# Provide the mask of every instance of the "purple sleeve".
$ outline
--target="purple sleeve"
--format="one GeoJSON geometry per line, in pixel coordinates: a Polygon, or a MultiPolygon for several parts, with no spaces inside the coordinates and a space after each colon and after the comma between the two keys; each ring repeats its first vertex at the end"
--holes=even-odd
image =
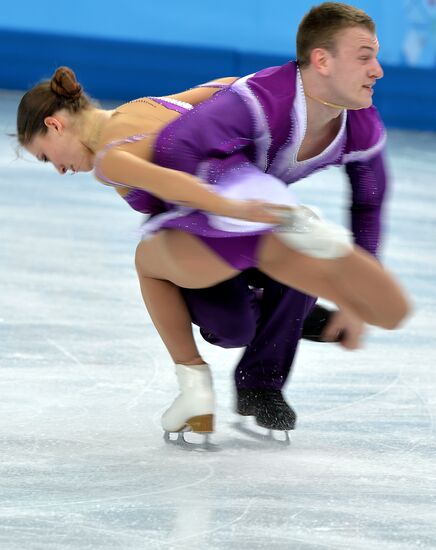
{"type": "Polygon", "coordinates": [[[355,241],[360,246],[375,256],[378,249],[382,227],[382,206],[385,194],[387,182],[385,163],[383,156],[383,151],[369,160],[352,162],[346,165],[346,171],[349,177],[352,188],[352,200],[350,209],[351,215],[351,226],[355,241]]]}
{"type": "Polygon", "coordinates": [[[147,192],[147,191],[139,189],[132,189],[125,195],[120,195],[129,205],[129,206],[135,210],[145,214],[150,214],[154,215],[168,210],[166,203],[147,192]]]}
{"type": "Polygon", "coordinates": [[[168,125],[161,131],[156,140],[153,161],[159,165],[197,175],[202,162],[212,159],[223,159],[231,155],[238,157],[238,153],[245,153],[253,147],[253,124],[252,117],[246,105],[239,95],[231,89],[227,88],[217,93],[213,97],[184,114],[168,125]]]}

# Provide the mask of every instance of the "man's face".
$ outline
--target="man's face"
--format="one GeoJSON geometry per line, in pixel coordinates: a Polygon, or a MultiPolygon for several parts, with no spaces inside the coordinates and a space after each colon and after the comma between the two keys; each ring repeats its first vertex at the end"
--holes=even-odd
{"type": "Polygon", "coordinates": [[[364,27],[352,27],[338,33],[335,41],[336,49],[334,55],[329,54],[328,67],[328,79],[329,95],[334,98],[333,102],[355,109],[366,108],[372,105],[373,87],[377,79],[382,78],[383,71],[377,59],[379,48],[377,37],[364,27]]]}

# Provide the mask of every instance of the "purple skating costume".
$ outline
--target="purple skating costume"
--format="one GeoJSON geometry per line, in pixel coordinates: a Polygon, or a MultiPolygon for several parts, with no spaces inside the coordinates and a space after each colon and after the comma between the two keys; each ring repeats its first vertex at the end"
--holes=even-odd
{"type": "MultiPolygon", "coordinates": [[[[256,266],[256,253],[260,235],[273,229],[271,225],[231,219],[202,212],[164,202],[145,191],[108,179],[99,168],[99,162],[110,148],[127,143],[133,143],[145,138],[148,134],[136,134],[123,139],[110,142],[104,149],[97,154],[95,165],[95,176],[125,193],[119,193],[133,209],[146,213],[150,213],[154,216],[143,224],[143,236],[152,234],[162,228],[170,228],[183,230],[195,235],[211,249],[234,268],[241,271],[256,266]]],[[[257,198],[281,204],[295,204],[283,183],[277,179],[262,173],[246,160],[235,167],[231,167],[216,187],[217,191],[235,198],[257,198]]],[[[193,108],[185,103],[169,98],[154,98],[148,98],[170,109],[184,113],[193,108]]]]}
{"type": "MultiPolygon", "coordinates": [[[[297,161],[297,155],[306,130],[306,103],[300,75],[295,61],[282,66],[269,68],[239,80],[165,127],[160,133],[155,144],[154,163],[193,174],[220,188],[230,172],[236,173],[248,162],[258,169],[255,179],[262,183],[262,174],[266,174],[263,184],[271,191],[271,175],[288,185],[330,165],[345,165],[352,188],[352,200],[351,207],[352,229],[356,242],[371,253],[376,253],[380,232],[380,216],[386,181],[383,157],[385,134],[383,125],[375,108],[343,112],[341,129],[332,143],[320,155],[301,162],[297,161]]],[[[190,230],[191,214],[173,219],[156,215],[152,225],[190,230]]]]}
{"type": "MultiPolygon", "coordinates": [[[[281,67],[269,68],[239,80],[193,110],[187,104],[165,98],[151,98],[167,107],[185,114],[169,124],[160,133],[155,144],[154,163],[193,174],[215,186],[217,192],[236,198],[259,198],[277,203],[294,202],[285,192],[282,182],[290,184],[330,165],[345,165],[351,183],[353,196],[351,205],[352,227],[356,242],[372,253],[376,252],[380,231],[380,212],[386,181],[382,156],[386,133],[374,107],[342,113],[341,129],[331,144],[317,156],[304,161],[297,161],[298,152],[306,131],[306,105],[303,87],[296,63],[289,63],[281,67]]],[[[234,267],[242,270],[256,265],[256,251],[259,235],[271,229],[264,225],[225,218],[169,204],[165,204],[143,191],[133,189],[124,197],[133,208],[157,214],[143,225],[144,236],[163,228],[183,230],[198,236],[234,267]]],[[[134,141],[144,136],[138,135],[122,141],[134,141]]],[[[101,179],[107,180],[98,170],[98,162],[95,170],[101,179]]],[[[107,146],[116,146],[117,141],[107,146]]]]}
{"type": "MultiPolygon", "coordinates": [[[[289,63],[283,66],[266,69],[236,82],[163,129],[157,144],[155,162],[195,174],[208,172],[211,178],[227,165],[248,159],[261,169],[278,176],[282,175],[288,184],[330,164],[344,164],[351,186],[351,226],[356,242],[371,253],[376,253],[380,235],[382,205],[386,181],[383,154],[385,135],[382,123],[375,108],[346,112],[345,135],[337,139],[338,151],[295,165],[295,152],[305,128],[305,100],[298,80],[296,63],[289,63]]],[[[304,320],[315,302],[314,298],[275,282],[264,275],[260,282],[251,278],[250,271],[214,287],[198,290],[182,289],[194,323],[200,326],[206,340],[223,347],[247,347],[235,371],[235,381],[237,389],[281,389],[288,378],[295,356],[304,320]],[[264,287],[264,298],[260,304],[249,289],[248,284],[264,287]]],[[[134,209],[146,213],[159,214],[167,209],[167,205],[142,190],[131,190],[125,198],[134,209]]]]}

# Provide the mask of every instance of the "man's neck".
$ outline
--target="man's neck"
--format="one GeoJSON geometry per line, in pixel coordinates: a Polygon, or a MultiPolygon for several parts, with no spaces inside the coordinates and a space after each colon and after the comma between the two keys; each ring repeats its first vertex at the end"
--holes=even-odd
{"type": "Polygon", "coordinates": [[[306,102],[307,116],[307,123],[309,131],[318,132],[322,132],[329,129],[338,121],[341,114],[346,108],[323,99],[323,89],[307,70],[300,70],[306,102]]]}

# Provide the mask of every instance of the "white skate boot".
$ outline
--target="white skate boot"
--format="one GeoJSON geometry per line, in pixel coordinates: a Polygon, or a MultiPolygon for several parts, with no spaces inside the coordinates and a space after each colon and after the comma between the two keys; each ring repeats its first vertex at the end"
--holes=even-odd
{"type": "MultiPolygon", "coordinates": [[[[175,368],[180,390],[180,394],[169,408],[163,415],[161,420],[162,426],[165,431],[165,441],[172,441],[168,433],[177,432],[181,435],[177,440],[179,442],[185,441],[182,433],[188,431],[206,434],[213,432],[214,428],[214,417],[215,401],[210,370],[208,364],[196,365],[188,365],[176,364],[175,368]]],[[[206,436],[206,444],[208,439],[206,436]]]]}
{"type": "Polygon", "coordinates": [[[284,214],[283,224],[278,227],[277,236],[280,240],[294,249],[306,255],[321,259],[332,259],[342,257],[351,253],[353,246],[351,232],[340,226],[326,221],[322,219],[312,210],[308,206],[299,205],[290,212],[284,214]]]}

